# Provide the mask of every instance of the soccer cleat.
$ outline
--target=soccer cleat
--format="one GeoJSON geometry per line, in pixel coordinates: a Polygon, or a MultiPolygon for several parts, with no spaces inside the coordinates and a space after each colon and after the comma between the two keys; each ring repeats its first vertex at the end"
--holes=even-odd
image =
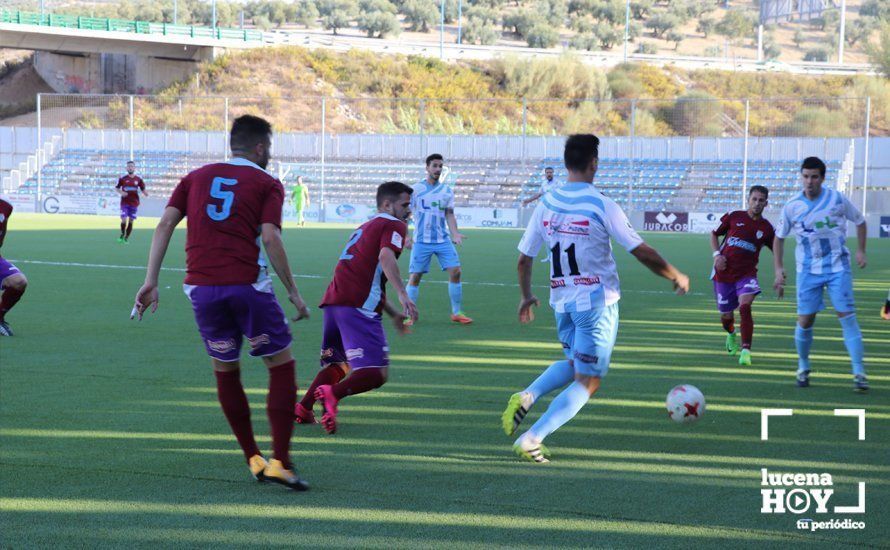
{"type": "Polygon", "coordinates": [[[727,335],[726,344],[726,349],[729,355],[738,355],[740,348],[738,341],[738,335],[734,332],[727,335]]]}
{"type": "Polygon", "coordinates": [[[866,375],[854,375],[854,391],[862,393],[869,391],[869,386],[866,375]]]}
{"type": "Polygon", "coordinates": [[[457,314],[451,314],[451,320],[456,323],[463,324],[470,324],[474,321],[462,312],[458,312],[457,314]]]}
{"type": "Polygon", "coordinates": [[[252,456],[249,460],[248,464],[252,475],[257,481],[261,482],[265,481],[265,477],[264,472],[268,465],[268,463],[262,455],[257,454],[252,456]]]}
{"type": "Polygon", "coordinates": [[[274,459],[269,462],[264,471],[264,480],[267,481],[277,483],[290,489],[297,491],[307,491],[309,486],[305,481],[301,479],[297,472],[292,470],[286,469],[281,461],[274,459]]]}
{"type": "Polygon", "coordinates": [[[314,415],[314,412],[310,409],[308,409],[298,402],[295,407],[295,422],[298,424],[316,424],[318,423],[314,415]]]}
{"type": "Polygon", "coordinates": [[[330,434],[335,434],[337,427],[336,417],[338,410],[338,400],[333,394],[331,385],[321,385],[316,390],[314,398],[321,403],[324,410],[321,423],[326,431],[330,434]]]}
{"type": "Polygon", "coordinates": [[[798,371],[796,379],[798,387],[804,388],[809,386],[809,380],[810,370],[804,371],[798,371]]]}
{"type": "Polygon", "coordinates": [[[117,242],[120,244],[124,243],[124,237],[122,236],[118,238],[117,242]]]}
{"type": "Polygon", "coordinates": [[[548,458],[550,454],[549,450],[541,443],[534,443],[526,434],[517,439],[513,446],[513,450],[519,457],[529,461],[542,464],[550,462],[548,458]]]}
{"type": "Polygon", "coordinates": [[[408,317],[403,320],[403,325],[407,327],[411,327],[416,323],[409,317],[408,317]]]}
{"type": "Polygon", "coordinates": [[[750,350],[746,349],[742,349],[740,353],[739,358],[738,364],[742,366],[752,366],[752,360],[750,350]]]}
{"type": "Polygon", "coordinates": [[[4,321],[0,321],[0,336],[13,336],[14,334],[10,326],[4,321]]]}
{"type": "Polygon", "coordinates": [[[532,395],[526,392],[518,392],[510,396],[507,406],[502,415],[502,426],[506,435],[512,435],[519,426],[533,404],[532,395]]]}
{"type": "Polygon", "coordinates": [[[123,240],[123,244],[128,245],[129,243],[129,242],[127,238],[126,238],[123,240]]]}

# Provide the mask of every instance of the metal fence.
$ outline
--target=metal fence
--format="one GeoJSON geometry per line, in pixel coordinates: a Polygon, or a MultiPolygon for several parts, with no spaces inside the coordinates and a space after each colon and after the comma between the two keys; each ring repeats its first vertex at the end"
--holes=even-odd
{"type": "MultiPolygon", "coordinates": [[[[626,196],[633,202],[633,188],[645,183],[644,163],[656,159],[700,161],[710,158],[737,161],[741,168],[741,180],[729,190],[742,206],[750,178],[750,163],[755,160],[795,159],[816,155],[841,164],[846,160],[845,191],[867,210],[871,98],[714,99],[710,98],[587,100],[532,99],[407,99],[316,97],[201,97],[39,94],[37,100],[37,138],[36,167],[48,162],[47,144],[62,137],[61,148],[70,147],[74,136],[92,135],[89,147],[128,151],[131,157],[142,150],[203,151],[222,159],[228,158],[227,129],[235,118],[248,112],[271,120],[276,134],[272,153],[286,160],[319,164],[323,188],[327,164],[334,161],[417,160],[436,150],[454,159],[503,161],[520,165],[527,180],[543,163],[559,161],[562,135],[589,131],[603,137],[605,158],[627,159],[630,167],[626,196]],[[863,155],[862,162],[850,161],[863,155]]],[[[689,193],[698,184],[707,193],[706,174],[698,181],[685,181],[689,193]]],[[[35,170],[39,189],[41,171],[35,170]]]]}

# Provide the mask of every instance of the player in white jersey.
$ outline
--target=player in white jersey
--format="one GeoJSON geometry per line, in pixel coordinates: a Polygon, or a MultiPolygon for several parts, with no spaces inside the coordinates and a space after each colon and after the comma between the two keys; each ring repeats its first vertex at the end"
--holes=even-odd
{"type": "Polygon", "coordinates": [[[533,321],[533,307],[539,304],[531,289],[533,259],[544,244],[551,252],[550,303],[555,312],[558,336],[567,358],[552,364],[523,391],[512,395],[502,416],[503,428],[508,435],[513,434],[536,400],[557,389],[567,386],[552,402],[540,419],[514,443],[514,450],[520,457],[539,463],[548,462],[542,442],[547,436],[574,417],[600,386],[601,380],[607,373],[618,327],[619,281],[610,238],[627,250],[654,273],[671,281],[678,294],[685,294],[689,287],[689,279],[665,260],[638,235],[619,206],[591,185],[598,166],[598,137],[589,135],[572,135],[566,140],[564,157],[569,176],[566,185],[546,195],[536,209],[519,245],[519,282],[522,298],[518,309],[520,323],[533,321]]]}
{"type": "Polygon", "coordinates": [[[414,186],[411,198],[411,209],[414,214],[415,229],[409,266],[409,279],[406,291],[413,302],[417,303],[419,295],[419,285],[423,275],[429,271],[432,256],[436,256],[442,270],[448,272],[449,278],[448,291],[452,310],[451,321],[461,324],[471,324],[472,320],[462,312],[462,289],[460,260],[454,245],[461,245],[465,236],[459,232],[454,212],[454,190],[442,181],[444,158],[439,154],[430,154],[426,160],[427,177],[414,186]]]}
{"type": "Polygon", "coordinates": [[[550,191],[559,187],[560,182],[554,179],[554,167],[546,167],[544,171],[544,179],[541,184],[539,192],[522,201],[522,206],[524,207],[536,201],[545,195],[550,191]]]}
{"type": "Polygon", "coordinates": [[[810,370],[809,354],[813,339],[813,326],[817,313],[825,308],[823,294],[826,287],[841,325],[845,344],[851,359],[855,390],[862,392],[869,390],[863,361],[864,351],[861,331],[855,314],[850,253],[845,244],[848,219],[856,225],[857,241],[856,261],[860,268],[866,268],[866,220],[849,200],[837,191],[823,187],[826,169],[824,162],[816,157],[808,157],[802,162],[801,173],[803,191],[785,205],[774,242],[775,288],[781,298],[786,280],[783,262],[784,239],[793,233],[797,242],[795,253],[797,273],[797,304],[798,322],[794,333],[798,357],[797,386],[808,387],[810,370]]]}

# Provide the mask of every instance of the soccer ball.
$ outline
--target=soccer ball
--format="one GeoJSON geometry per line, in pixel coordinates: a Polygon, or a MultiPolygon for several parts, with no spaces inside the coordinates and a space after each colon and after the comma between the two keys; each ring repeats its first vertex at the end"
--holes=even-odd
{"type": "Polygon", "coordinates": [[[703,414],[706,408],[705,399],[701,391],[696,387],[689,385],[678,385],[669,392],[666,399],[666,408],[671,419],[679,423],[692,423],[697,421],[703,414]]]}

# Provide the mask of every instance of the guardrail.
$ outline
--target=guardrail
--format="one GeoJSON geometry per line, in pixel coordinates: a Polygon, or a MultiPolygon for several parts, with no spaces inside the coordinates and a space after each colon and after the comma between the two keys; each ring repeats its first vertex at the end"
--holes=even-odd
{"type": "Polygon", "coordinates": [[[196,26],[175,25],[164,23],[67,15],[49,13],[45,14],[14,10],[0,10],[0,23],[12,23],[29,25],[97,31],[127,32],[137,34],[173,36],[185,36],[195,38],[212,38],[224,40],[239,40],[247,42],[257,41],[261,42],[265,39],[262,31],[245,29],[215,28],[196,26]]]}

